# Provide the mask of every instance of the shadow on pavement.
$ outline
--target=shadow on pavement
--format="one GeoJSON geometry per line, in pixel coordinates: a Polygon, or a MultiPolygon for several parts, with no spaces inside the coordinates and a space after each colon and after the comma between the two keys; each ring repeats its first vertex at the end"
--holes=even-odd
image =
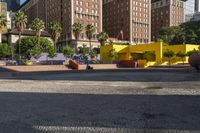
{"type": "Polygon", "coordinates": [[[17,93],[13,92],[9,93],[5,92],[0,92],[0,133],[33,133],[37,132],[44,133],[48,133],[48,130],[43,129],[43,131],[33,127],[67,127],[83,127],[116,128],[139,129],[151,129],[166,130],[170,129],[175,130],[181,130],[196,131],[200,132],[200,96],[181,96],[173,95],[175,96],[137,95],[104,95],[70,94],[56,94],[34,93],[17,93]]]}
{"type": "Polygon", "coordinates": [[[10,79],[29,80],[44,80],[48,81],[59,80],[80,81],[111,81],[134,82],[172,82],[191,81],[200,81],[200,73],[190,72],[192,73],[186,72],[188,73],[164,72],[96,72],[94,73],[67,73],[53,74],[47,75],[40,73],[42,74],[36,75],[32,75],[16,76],[8,78],[4,77],[5,76],[0,77],[0,79],[10,79]]]}

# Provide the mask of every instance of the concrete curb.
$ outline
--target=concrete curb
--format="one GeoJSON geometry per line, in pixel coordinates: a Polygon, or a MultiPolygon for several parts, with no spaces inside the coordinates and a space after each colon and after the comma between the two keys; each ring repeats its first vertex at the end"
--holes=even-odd
{"type": "Polygon", "coordinates": [[[0,73],[0,78],[13,77],[24,77],[28,76],[28,77],[33,76],[48,75],[61,74],[65,74],[71,73],[69,74],[76,73],[92,73],[107,72],[105,73],[114,72],[162,72],[179,73],[195,73],[196,71],[195,69],[189,68],[139,68],[137,69],[105,69],[83,70],[69,70],[53,71],[45,71],[29,72],[6,72],[0,73]]]}

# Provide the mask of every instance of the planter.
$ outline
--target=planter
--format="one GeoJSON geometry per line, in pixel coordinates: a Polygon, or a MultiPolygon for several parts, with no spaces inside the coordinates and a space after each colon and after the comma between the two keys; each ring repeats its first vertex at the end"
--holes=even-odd
{"type": "Polygon", "coordinates": [[[192,54],[189,58],[189,64],[193,67],[194,67],[198,70],[200,70],[200,54],[196,53],[194,54],[192,54]]]}
{"type": "Polygon", "coordinates": [[[147,61],[145,60],[139,60],[137,61],[138,63],[138,67],[142,68],[146,68],[145,67],[147,63],[147,61]]]}

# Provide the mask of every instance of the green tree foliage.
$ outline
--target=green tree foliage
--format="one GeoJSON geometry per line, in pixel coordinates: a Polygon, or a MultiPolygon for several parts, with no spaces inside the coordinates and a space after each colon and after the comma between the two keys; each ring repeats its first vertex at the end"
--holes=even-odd
{"type": "MultiPolygon", "coordinates": [[[[4,15],[0,15],[0,32],[1,34],[2,32],[5,28],[6,26],[7,28],[7,19],[4,15]]],[[[0,40],[1,39],[1,35],[2,36],[0,33],[0,40]]],[[[1,40],[0,41],[1,43],[1,40]]]]}
{"type": "Polygon", "coordinates": [[[64,47],[63,46],[62,53],[68,58],[72,58],[75,53],[75,52],[74,48],[72,48],[68,46],[64,47]]]}
{"type": "Polygon", "coordinates": [[[102,47],[103,45],[104,47],[105,43],[109,37],[107,33],[103,31],[104,32],[100,32],[97,36],[98,41],[99,41],[102,47]]]}
{"type": "Polygon", "coordinates": [[[156,60],[156,56],[155,52],[149,51],[147,51],[143,53],[143,59],[146,59],[148,61],[155,61],[156,60]]]}
{"type": "Polygon", "coordinates": [[[17,13],[16,11],[14,18],[13,19],[15,23],[15,27],[19,33],[19,38],[18,45],[19,43],[18,50],[19,59],[21,59],[21,35],[23,31],[26,27],[27,21],[27,16],[23,13],[25,12],[19,11],[17,13]]]}
{"type": "Polygon", "coordinates": [[[86,31],[86,35],[90,43],[90,50],[91,52],[92,48],[91,40],[95,31],[95,27],[91,24],[89,24],[85,27],[86,31]]]}
{"type": "Polygon", "coordinates": [[[44,30],[45,26],[45,23],[43,22],[44,21],[38,18],[37,18],[33,20],[31,27],[34,31],[35,29],[37,40],[37,44],[39,45],[40,38],[41,34],[41,31],[44,30]]]}
{"type": "Polygon", "coordinates": [[[0,44],[0,59],[7,58],[11,58],[12,56],[12,51],[13,49],[10,45],[6,44],[0,44]]]}
{"type": "Polygon", "coordinates": [[[62,28],[60,23],[56,21],[54,21],[50,23],[50,31],[52,38],[54,41],[54,47],[56,51],[56,46],[57,42],[60,37],[62,32],[62,28]]]}
{"type": "Polygon", "coordinates": [[[77,48],[77,44],[81,34],[84,28],[83,24],[76,22],[78,23],[74,23],[72,27],[73,33],[76,40],[76,44],[75,49],[76,47],[76,54],[78,52],[77,48]]]}
{"type": "Polygon", "coordinates": [[[76,22],[78,23],[74,23],[72,27],[74,36],[75,36],[76,41],[78,41],[79,38],[81,33],[83,30],[84,29],[83,24],[76,22]]]}
{"type": "Polygon", "coordinates": [[[175,54],[172,50],[166,50],[163,54],[163,56],[167,58],[168,60],[169,65],[171,65],[172,58],[176,55],[175,54]]]}
{"type": "Polygon", "coordinates": [[[187,54],[181,51],[180,50],[177,54],[176,52],[176,57],[180,58],[184,65],[185,56],[186,58],[187,54]]]}
{"type": "MultiPolygon", "coordinates": [[[[30,59],[32,56],[37,58],[40,57],[41,53],[44,52],[51,54],[52,51],[50,50],[54,50],[53,44],[49,40],[45,38],[41,38],[40,41],[39,45],[37,47],[36,43],[37,45],[37,38],[35,37],[24,37],[23,39],[22,37],[21,44],[21,51],[22,57],[26,59],[30,59]]],[[[18,39],[16,48],[16,52],[18,55],[18,50],[17,50],[19,46],[19,41],[18,39]]],[[[55,51],[54,52],[55,54],[55,51]]]]}
{"type": "Polygon", "coordinates": [[[0,33],[7,25],[7,18],[5,16],[1,15],[0,16],[0,33]]]}
{"type": "Polygon", "coordinates": [[[82,46],[84,47],[80,47],[80,54],[84,55],[82,56],[87,56],[89,53],[89,48],[85,45],[82,46]]]}
{"type": "Polygon", "coordinates": [[[97,51],[94,49],[92,49],[89,53],[90,57],[93,58],[97,56],[97,51]]]}
{"type": "Polygon", "coordinates": [[[46,52],[48,53],[48,57],[53,58],[57,56],[57,53],[54,51],[56,51],[54,47],[55,46],[50,45],[49,44],[46,52]]]}
{"type": "Polygon", "coordinates": [[[171,45],[176,44],[200,44],[200,21],[189,21],[179,26],[173,27],[163,27],[159,32],[157,37],[159,38],[157,39],[161,39],[166,43],[171,45]]]}
{"type": "Polygon", "coordinates": [[[110,59],[112,64],[112,60],[113,60],[117,57],[117,53],[115,49],[113,47],[110,51],[109,49],[108,56],[110,59]]]}
{"type": "Polygon", "coordinates": [[[191,56],[191,55],[196,53],[200,53],[200,50],[193,49],[193,50],[187,52],[187,56],[191,56]]]}

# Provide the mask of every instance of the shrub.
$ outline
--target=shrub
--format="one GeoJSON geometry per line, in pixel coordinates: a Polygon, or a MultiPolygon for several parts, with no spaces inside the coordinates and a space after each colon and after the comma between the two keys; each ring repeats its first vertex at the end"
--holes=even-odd
{"type": "Polygon", "coordinates": [[[184,65],[184,60],[187,55],[188,54],[183,53],[185,52],[179,51],[176,55],[176,57],[180,58],[184,65]]]}
{"type": "Polygon", "coordinates": [[[117,57],[117,53],[115,49],[113,47],[110,51],[109,49],[108,56],[110,59],[112,64],[112,60],[113,60],[117,57]]]}
{"type": "Polygon", "coordinates": [[[89,53],[89,49],[90,48],[86,47],[86,45],[83,45],[83,47],[80,47],[80,52],[78,52],[84,56],[88,55],[89,53]]]}
{"type": "Polygon", "coordinates": [[[12,53],[13,49],[10,45],[6,44],[0,44],[0,59],[7,58],[11,58],[12,57],[12,53]]]}
{"type": "Polygon", "coordinates": [[[143,59],[146,59],[148,61],[155,61],[156,60],[156,56],[155,52],[149,51],[147,51],[143,53],[143,59]]]}
{"type": "Polygon", "coordinates": [[[200,53],[200,50],[193,49],[193,50],[187,52],[187,56],[191,56],[191,55],[196,53],[200,53]]]}
{"type": "Polygon", "coordinates": [[[175,54],[172,50],[168,50],[164,52],[163,55],[163,56],[167,58],[168,60],[169,65],[171,65],[172,58],[176,55],[175,54]]]}
{"type": "Polygon", "coordinates": [[[72,57],[75,53],[75,49],[68,46],[64,47],[63,47],[62,51],[65,56],[69,58],[73,58],[72,57]]]}
{"type": "Polygon", "coordinates": [[[89,54],[91,58],[93,58],[97,56],[97,51],[93,49],[92,49],[89,54]]]}
{"type": "MultiPolygon", "coordinates": [[[[37,38],[35,37],[25,37],[21,39],[21,53],[22,57],[26,59],[30,59],[32,57],[39,58],[39,56],[40,56],[42,52],[50,53],[51,52],[52,54],[53,45],[51,41],[50,41],[46,38],[41,38],[40,41],[39,45],[37,45],[37,38]]],[[[19,44],[17,40],[16,50],[15,51],[17,55],[19,51],[18,52],[19,44]]]]}

